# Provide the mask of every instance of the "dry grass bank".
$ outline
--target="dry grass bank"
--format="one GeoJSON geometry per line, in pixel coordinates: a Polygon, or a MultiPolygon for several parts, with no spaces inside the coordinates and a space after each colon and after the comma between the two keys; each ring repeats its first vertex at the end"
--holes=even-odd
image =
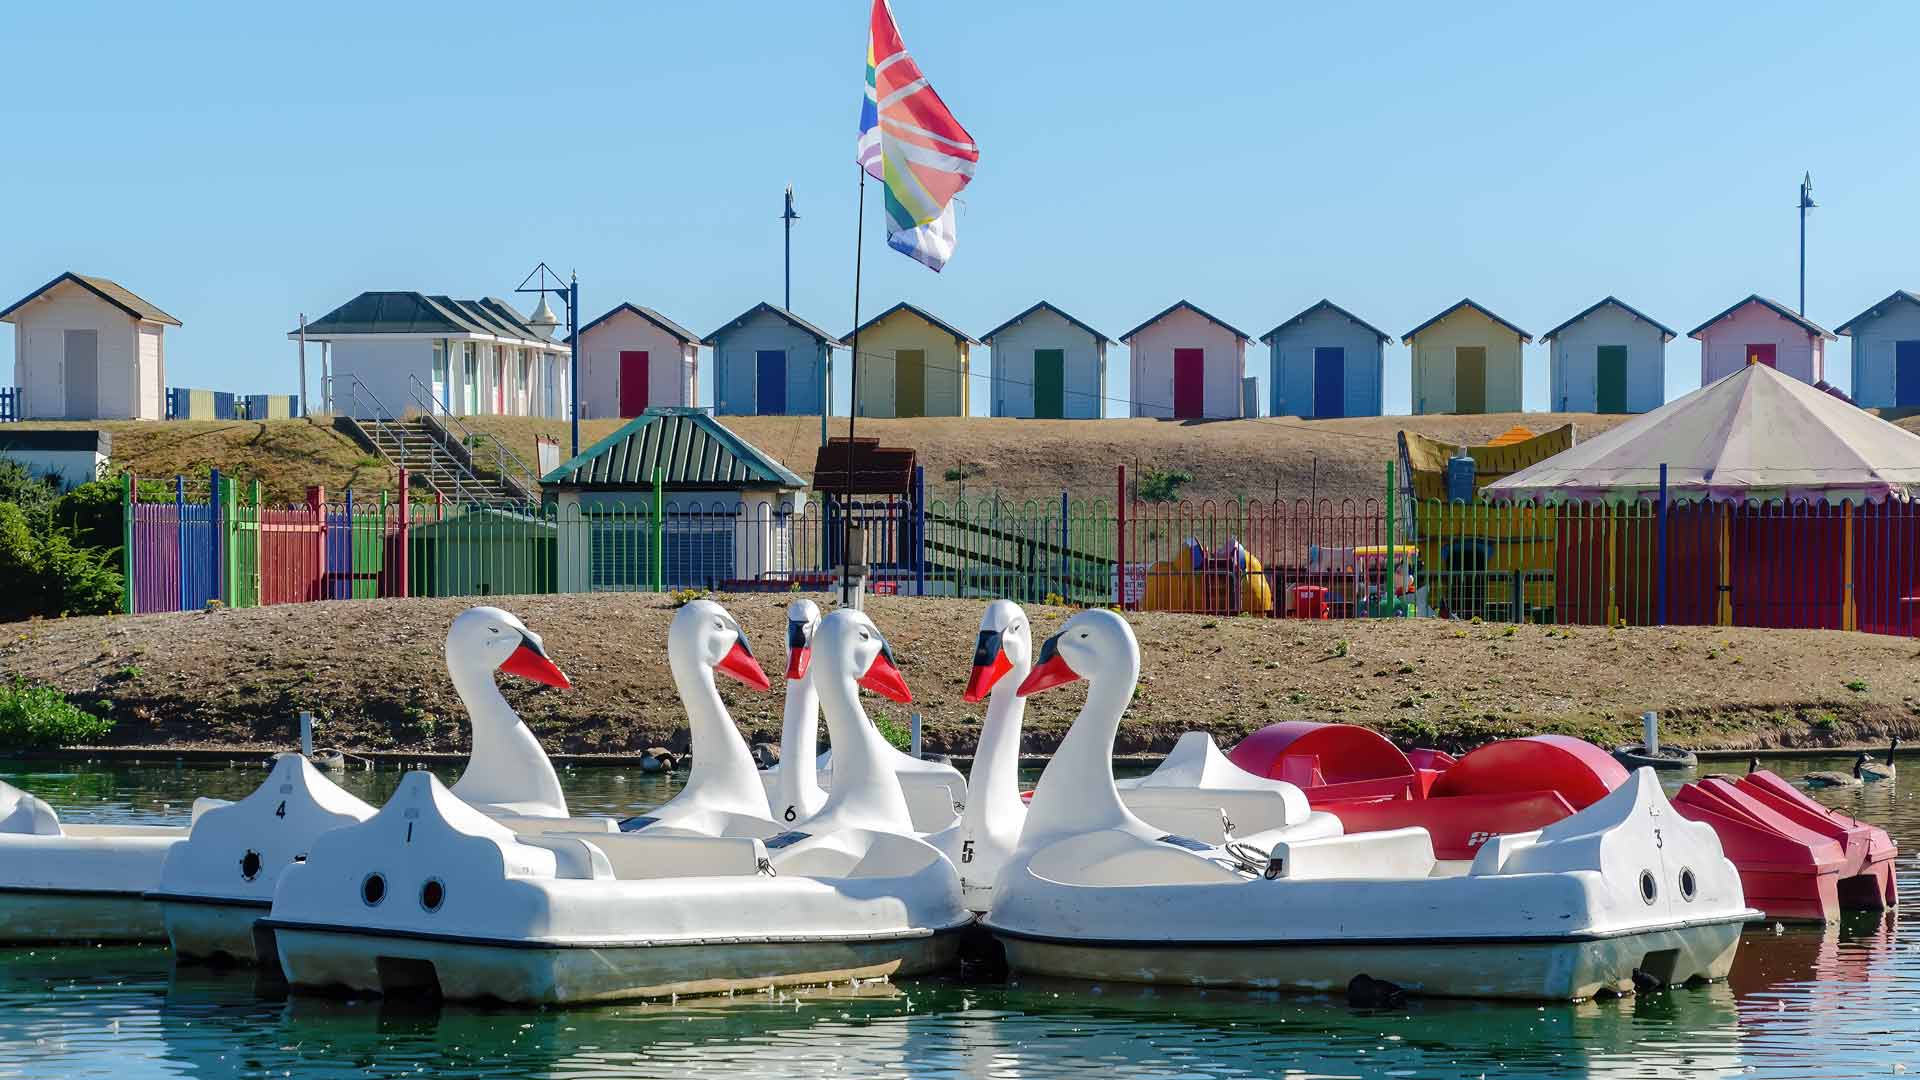
{"type": "Polygon", "coordinates": [[[117,468],[127,468],[144,477],[169,478],[178,474],[196,475],[213,466],[225,475],[260,480],[266,498],[277,502],[302,499],[308,486],[375,488],[390,486],[393,481],[387,464],[332,428],[330,418],[259,421],[35,421],[8,426],[13,430],[101,428],[112,435],[111,462],[117,468]]]}
{"type": "MultiPolygon", "coordinates": [[[[1920,670],[1913,641],[1858,634],[1773,630],[1513,628],[1427,621],[1319,623],[1146,614],[1130,616],[1143,646],[1143,679],[1119,737],[1120,752],[1162,751],[1190,727],[1210,730],[1224,745],[1270,722],[1295,718],[1368,724],[1409,743],[1461,747],[1512,734],[1558,731],[1606,742],[1632,741],[1641,709],[1661,710],[1672,742],[1702,748],[1832,746],[1920,732],[1920,670]]],[[[323,718],[322,741],[352,749],[446,751],[465,747],[465,722],[440,656],[447,624],[467,603],[455,600],[387,600],[311,604],[207,613],[101,617],[7,626],[0,652],[0,675],[47,682],[119,720],[115,741],[124,745],[286,747],[298,709],[313,709],[323,718]]],[[[627,594],[506,598],[502,602],[540,632],[576,687],[563,693],[505,679],[508,697],[551,750],[626,753],[654,744],[685,745],[686,727],[666,670],[663,638],[672,613],[664,596],[627,594]]],[[[927,723],[930,748],[969,752],[983,709],[959,701],[982,606],[972,601],[875,598],[870,611],[892,641],[927,723]]],[[[721,597],[743,622],[764,664],[777,671],[781,656],[785,595],[721,597]]],[[[1024,741],[1027,752],[1046,753],[1058,743],[1084,694],[1073,687],[1032,698],[1024,741]]],[[[722,692],[751,739],[778,738],[780,698],[727,683],[722,692]]],[[[1031,608],[1037,632],[1054,631],[1070,610],[1031,608]]],[[[874,699],[871,708],[906,712],[874,699]]]]}

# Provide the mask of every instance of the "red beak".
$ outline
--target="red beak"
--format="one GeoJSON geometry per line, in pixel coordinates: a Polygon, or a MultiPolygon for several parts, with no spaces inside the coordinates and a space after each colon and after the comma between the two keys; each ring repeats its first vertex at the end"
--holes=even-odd
{"type": "Polygon", "coordinates": [[[983,630],[980,634],[973,662],[972,672],[963,695],[963,700],[969,703],[976,703],[986,698],[993,688],[1011,669],[1012,665],[1002,649],[1002,637],[999,631],[983,630]]]}
{"type": "Polygon", "coordinates": [[[865,675],[858,680],[858,685],[899,703],[905,704],[913,702],[911,692],[902,674],[893,660],[890,649],[883,644],[881,650],[876,656],[865,675]]]}
{"type": "Polygon", "coordinates": [[[500,667],[501,671],[549,686],[565,689],[571,686],[569,679],[531,638],[523,638],[522,642],[500,667]]]}
{"type": "Polygon", "coordinates": [[[771,688],[770,680],[753,657],[744,637],[739,637],[730,650],[715,667],[716,671],[724,673],[756,689],[765,691],[771,688]]]}
{"type": "Polygon", "coordinates": [[[1082,677],[1058,653],[1057,636],[1046,639],[1039,652],[1038,661],[1016,692],[1023,697],[1075,681],[1082,677]]]}
{"type": "Polygon", "coordinates": [[[810,647],[790,648],[788,655],[788,663],[785,674],[786,680],[797,681],[805,678],[810,666],[810,647]]]}

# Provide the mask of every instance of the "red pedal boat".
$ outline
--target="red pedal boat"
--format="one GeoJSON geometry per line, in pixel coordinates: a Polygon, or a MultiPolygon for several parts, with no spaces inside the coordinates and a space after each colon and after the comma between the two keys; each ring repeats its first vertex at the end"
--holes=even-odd
{"type": "MultiPolygon", "coordinates": [[[[1254,775],[1292,782],[1303,789],[1314,808],[1336,814],[1350,833],[1416,826],[1427,828],[1440,859],[1469,859],[1490,836],[1538,829],[1586,807],[1625,782],[1629,773],[1604,750],[1576,738],[1548,735],[1494,742],[1456,759],[1439,751],[1402,752],[1381,734],[1362,727],[1293,721],[1264,727],[1228,751],[1227,759],[1254,775]]],[[[1824,807],[1771,772],[1757,770],[1743,777],[1712,776],[1686,784],[1671,801],[1681,816],[1712,826],[1740,875],[1748,904],[1781,921],[1834,921],[1843,910],[1885,910],[1895,905],[1894,845],[1886,831],[1824,807]]]]}

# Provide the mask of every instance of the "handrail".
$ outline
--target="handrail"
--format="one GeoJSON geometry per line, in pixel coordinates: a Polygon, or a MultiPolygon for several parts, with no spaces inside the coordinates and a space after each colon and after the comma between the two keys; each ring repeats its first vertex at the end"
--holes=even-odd
{"type": "MultiPolygon", "coordinates": [[[[404,453],[409,444],[406,430],[395,422],[394,414],[364,383],[356,374],[347,373],[352,417],[356,423],[370,422],[377,432],[404,453]]],[[[448,494],[443,485],[452,487],[455,501],[493,506],[504,501],[483,490],[475,490],[462,479],[460,463],[442,446],[430,444],[433,458],[446,458],[445,464],[436,460],[432,469],[425,473],[416,473],[436,495],[444,497],[448,494]]],[[[386,451],[380,438],[374,438],[375,448],[396,467],[405,465],[386,451]]]]}
{"type": "Polygon", "coordinates": [[[474,432],[456,415],[436,399],[429,388],[414,374],[409,373],[409,379],[414,400],[431,422],[437,425],[443,433],[448,433],[448,421],[457,429],[461,444],[467,448],[469,455],[485,441],[491,444],[494,454],[495,472],[505,483],[518,489],[519,496],[528,501],[534,500],[539,489],[539,475],[505,443],[491,434],[474,432]]]}

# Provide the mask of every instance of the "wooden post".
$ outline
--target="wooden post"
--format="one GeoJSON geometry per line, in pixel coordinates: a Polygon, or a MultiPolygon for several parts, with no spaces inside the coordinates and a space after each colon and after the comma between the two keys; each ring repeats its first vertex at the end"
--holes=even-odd
{"type": "Polygon", "coordinates": [[[135,590],[134,553],[135,518],[137,511],[137,482],[134,472],[123,472],[122,558],[123,582],[123,610],[130,615],[136,611],[135,590]]]}
{"type": "Polygon", "coordinates": [[[314,523],[313,534],[315,538],[314,551],[315,564],[303,584],[302,593],[305,599],[310,601],[324,598],[324,590],[321,586],[325,579],[326,567],[326,539],[327,529],[324,486],[309,486],[307,493],[307,510],[314,523]]]}
{"type": "Polygon", "coordinates": [[[403,598],[412,595],[410,579],[410,494],[408,470],[402,465],[398,470],[398,550],[396,558],[396,591],[392,594],[403,598]]]}
{"type": "Polygon", "coordinates": [[[1124,463],[1116,465],[1116,511],[1115,554],[1115,605],[1124,610],[1126,606],[1126,579],[1127,575],[1126,526],[1127,501],[1126,496],[1126,467],[1124,463]]]}

